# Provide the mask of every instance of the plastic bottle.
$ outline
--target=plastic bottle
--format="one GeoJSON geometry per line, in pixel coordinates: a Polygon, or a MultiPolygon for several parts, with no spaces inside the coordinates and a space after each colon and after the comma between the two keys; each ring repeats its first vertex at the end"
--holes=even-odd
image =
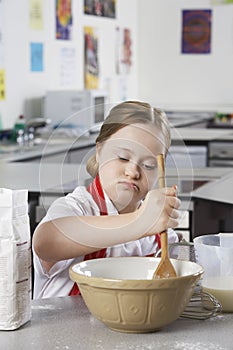
{"type": "Polygon", "coordinates": [[[25,117],[22,115],[20,115],[17,119],[14,125],[14,129],[17,131],[20,130],[24,130],[25,128],[25,117]]]}
{"type": "Polygon", "coordinates": [[[19,116],[16,120],[14,126],[14,128],[12,132],[12,137],[13,141],[16,141],[19,133],[19,131],[20,129],[22,134],[22,130],[24,133],[25,127],[25,117],[23,115],[19,115],[19,116]]]}

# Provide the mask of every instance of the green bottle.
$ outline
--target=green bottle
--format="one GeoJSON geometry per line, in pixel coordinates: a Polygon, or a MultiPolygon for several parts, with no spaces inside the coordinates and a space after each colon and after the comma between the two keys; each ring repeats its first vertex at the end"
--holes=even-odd
{"type": "Polygon", "coordinates": [[[17,138],[19,130],[23,130],[24,132],[25,128],[25,117],[22,115],[18,115],[20,116],[16,119],[13,130],[12,131],[12,139],[14,142],[18,139],[17,138]]]}

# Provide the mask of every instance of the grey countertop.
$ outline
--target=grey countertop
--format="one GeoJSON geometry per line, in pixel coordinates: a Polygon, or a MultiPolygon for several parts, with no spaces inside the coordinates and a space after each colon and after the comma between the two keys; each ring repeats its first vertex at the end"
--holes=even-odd
{"type": "MultiPolygon", "coordinates": [[[[52,194],[58,194],[71,191],[78,185],[85,185],[86,182],[90,177],[85,168],[85,164],[60,164],[25,162],[13,162],[8,163],[2,162],[0,165],[0,187],[4,187],[14,189],[20,189],[27,188],[30,192],[52,194]]],[[[228,174],[232,173],[232,169],[228,168],[210,168],[198,168],[192,169],[186,168],[182,169],[168,168],[166,170],[167,185],[170,186],[177,184],[179,188],[179,192],[184,194],[185,192],[189,193],[195,185],[195,181],[198,182],[214,181],[228,174]]]]}
{"type": "Polygon", "coordinates": [[[96,135],[97,134],[93,134],[87,137],[83,136],[84,137],[70,138],[59,138],[61,139],[54,138],[50,138],[46,140],[45,139],[37,140],[39,142],[33,146],[25,147],[21,148],[14,144],[7,146],[0,144],[0,162],[12,162],[27,161],[31,159],[40,158],[46,156],[62,153],[69,151],[83,148],[88,147],[95,145],[96,135]]]}
{"type": "Polygon", "coordinates": [[[213,182],[210,182],[199,188],[192,192],[192,198],[200,198],[202,199],[229,204],[233,204],[233,169],[231,169],[232,171],[219,179],[213,182]]]}
{"type": "MultiPolygon", "coordinates": [[[[86,147],[95,145],[95,141],[97,136],[96,134],[91,134],[93,135],[74,138],[62,138],[58,139],[54,138],[50,138],[47,140],[42,140],[42,143],[32,147],[25,147],[21,150],[15,145],[11,145],[12,152],[7,151],[7,146],[0,145],[0,162],[6,162],[27,161],[30,159],[39,158],[43,155],[50,155],[62,153],[69,151],[72,151],[86,147]]],[[[171,131],[172,141],[180,143],[186,142],[193,143],[201,143],[205,144],[213,141],[233,141],[233,131],[231,130],[196,128],[185,127],[187,128],[172,128],[171,131]]]]}
{"type": "MultiPolygon", "coordinates": [[[[14,162],[10,163],[0,162],[0,187],[14,189],[28,189],[29,194],[31,193],[38,198],[40,203],[44,207],[48,207],[56,198],[73,191],[76,186],[89,184],[91,180],[90,176],[87,172],[84,164],[70,164],[66,163],[62,164],[57,163],[52,164],[48,163],[20,162],[14,162]]],[[[215,181],[219,181],[227,175],[233,174],[232,168],[208,168],[193,168],[195,169],[183,168],[179,169],[171,168],[166,168],[166,181],[168,186],[178,185],[178,195],[181,200],[181,210],[193,210],[193,193],[198,194],[194,189],[200,186],[200,190],[205,188],[206,184],[210,182],[214,187],[215,181]]],[[[221,198],[225,192],[229,198],[231,191],[225,190],[219,193],[221,198]]],[[[44,209],[39,216],[45,215],[44,209]]]]}
{"type": "Polygon", "coordinates": [[[233,141],[233,130],[231,129],[218,129],[196,128],[188,128],[183,127],[185,128],[172,128],[171,131],[171,136],[173,141],[181,141],[179,140],[192,142],[196,141],[197,142],[203,142],[203,144],[209,142],[219,140],[217,141],[224,140],[229,140],[233,141]]]}
{"type": "Polygon", "coordinates": [[[32,318],[29,322],[17,330],[13,331],[0,331],[0,339],[1,349],[8,350],[23,350],[27,349],[42,350],[54,350],[58,349],[75,350],[79,349],[82,350],[151,350],[155,349],[166,350],[232,350],[232,334],[233,314],[221,314],[215,317],[205,320],[197,320],[181,318],[159,331],[153,333],[137,334],[122,333],[111,330],[92,316],[85,305],[81,296],[70,297],[43,299],[32,302],[32,318]]]}
{"type": "Polygon", "coordinates": [[[172,126],[179,128],[179,127],[194,126],[198,124],[206,125],[210,121],[214,118],[215,114],[215,111],[201,111],[195,110],[195,108],[192,110],[178,110],[168,109],[168,111],[165,107],[165,111],[169,121],[172,126]]]}
{"type": "Polygon", "coordinates": [[[84,166],[77,164],[55,164],[45,163],[47,164],[28,162],[13,162],[11,163],[0,163],[0,187],[10,188],[11,189],[22,189],[27,188],[29,192],[38,193],[45,193],[49,194],[58,193],[62,193],[66,186],[70,185],[74,188],[78,185],[85,185],[85,181],[89,176],[86,171],[84,166]]]}
{"type": "MultiPolygon", "coordinates": [[[[23,188],[27,187],[31,192],[45,192],[46,189],[49,192],[68,192],[79,184],[84,184],[87,177],[84,167],[80,168],[73,164],[51,164],[42,161],[36,165],[36,163],[23,163],[23,161],[29,161],[35,158],[39,158],[44,155],[50,155],[62,153],[87,147],[91,147],[95,144],[96,134],[87,137],[83,137],[76,139],[50,139],[46,142],[21,152],[17,151],[9,153],[0,153],[0,187],[23,188]],[[11,169],[8,165],[12,164],[11,169]]],[[[192,193],[196,196],[202,196],[207,199],[225,201],[232,203],[231,197],[231,193],[225,179],[220,179],[224,175],[232,171],[232,168],[205,168],[201,169],[177,169],[175,174],[171,172],[167,169],[168,178],[167,185],[178,184],[181,193],[189,193],[193,190],[192,185],[195,184],[193,180],[204,181],[219,179],[217,183],[211,184],[207,184],[192,193]],[[189,183],[186,182],[188,177],[189,183]],[[186,188],[184,191],[184,184],[186,188]]],[[[179,142],[181,140],[206,144],[205,143],[224,140],[229,141],[233,140],[233,130],[194,128],[172,128],[172,140],[179,142]]]]}

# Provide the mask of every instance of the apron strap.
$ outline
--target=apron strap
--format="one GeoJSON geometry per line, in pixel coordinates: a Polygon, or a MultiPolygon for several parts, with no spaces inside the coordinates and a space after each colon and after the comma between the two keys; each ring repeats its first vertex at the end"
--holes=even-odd
{"type": "MultiPolygon", "coordinates": [[[[101,184],[99,178],[98,174],[91,184],[87,187],[87,191],[91,194],[93,198],[100,210],[100,215],[108,215],[107,210],[107,208],[101,184]]],[[[106,257],[106,248],[105,248],[89,254],[88,254],[84,256],[84,261],[92,259],[102,258],[106,257]]],[[[69,296],[80,294],[79,288],[78,287],[76,283],[75,282],[69,294],[69,296]]]]}

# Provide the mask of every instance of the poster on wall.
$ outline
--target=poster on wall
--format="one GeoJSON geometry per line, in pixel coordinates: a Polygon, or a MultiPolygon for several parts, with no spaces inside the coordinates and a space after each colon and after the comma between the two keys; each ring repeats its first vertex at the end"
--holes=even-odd
{"type": "Polygon", "coordinates": [[[116,18],[116,1],[118,0],[84,0],[84,13],[90,15],[106,17],[112,18],[116,18]]]}
{"type": "Polygon", "coordinates": [[[211,27],[212,11],[208,9],[209,10],[182,10],[182,45],[181,52],[184,54],[209,54],[211,51],[211,27]]]}
{"type": "Polygon", "coordinates": [[[128,74],[130,73],[130,69],[132,65],[132,47],[131,30],[128,28],[121,28],[117,27],[116,30],[116,73],[119,74],[128,74]]]}
{"type": "Polygon", "coordinates": [[[71,47],[62,47],[60,50],[60,84],[62,87],[66,87],[73,86],[77,83],[77,79],[76,64],[77,61],[75,48],[71,47]]]}
{"type": "Polygon", "coordinates": [[[69,40],[71,39],[72,21],[72,0],[56,0],[56,39],[65,40],[69,40]]]}
{"type": "Polygon", "coordinates": [[[5,100],[5,70],[1,69],[0,70],[0,100],[5,100]]]}
{"type": "Polygon", "coordinates": [[[30,53],[31,71],[34,72],[42,72],[43,70],[43,43],[30,43],[30,53]]]}
{"type": "Polygon", "coordinates": [[[42,30],[43,28],[43,5],[42,0],[30,0],[29,5],[29,24],[31,29],[36,30],[42,30]]]}
{"type": "Polygon", "coordinates": [[[85,88],[88,89],[97,89],[98,87],[99,73],[98,52],[98,40],[97,31],[95,28],[91,27],[84,27],[84,42],[85,46],[84,51],[85,56],[84,59],[85,64],[84,62],[85,67],[84,72],[85,77],[84,75],[85,88]]]}

